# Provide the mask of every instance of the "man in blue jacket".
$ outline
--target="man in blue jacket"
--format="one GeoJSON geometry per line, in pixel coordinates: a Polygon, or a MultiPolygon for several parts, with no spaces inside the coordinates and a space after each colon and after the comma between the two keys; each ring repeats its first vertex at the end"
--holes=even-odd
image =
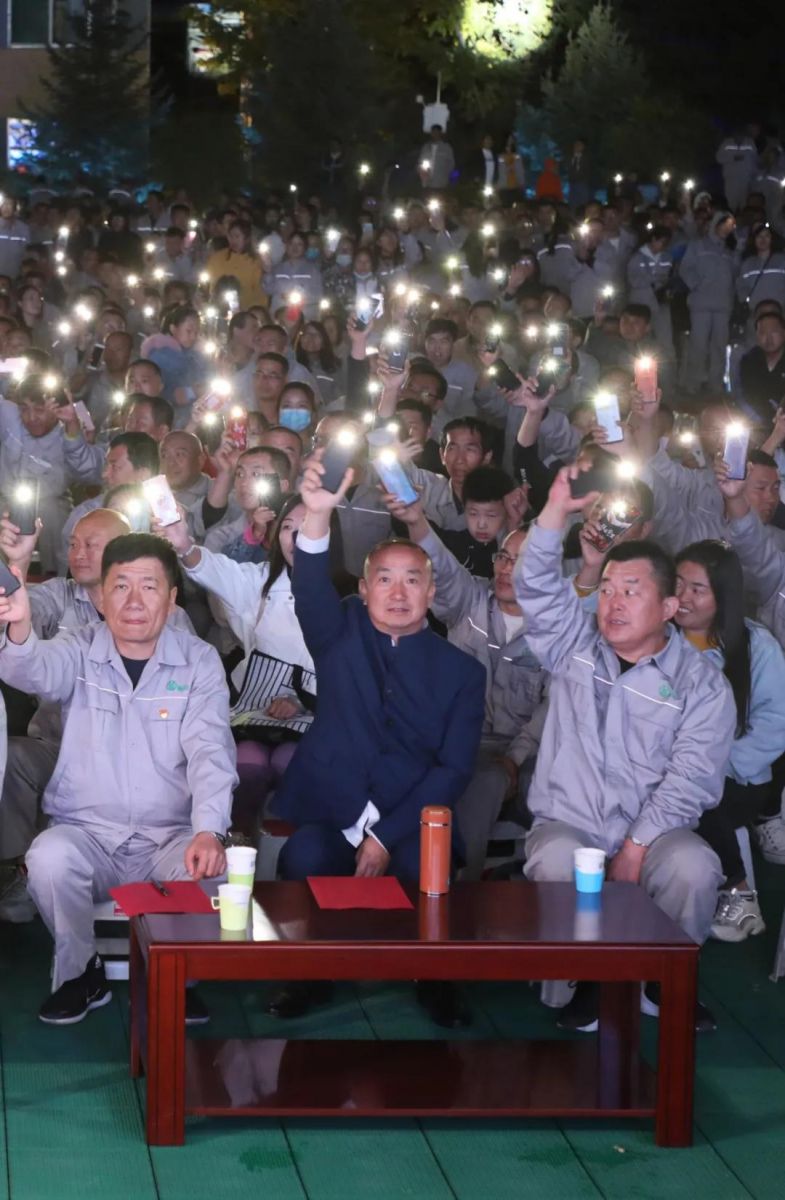
{"type": "MultiPolygon", "coordinates": [[[[483,721],[485,673],[479,664],[427,628],[426,614],[435,593],[430,560],[422,549],[407,542],[383,542],[368,555],[358,597],[341,601],[330,580],[329,517],[352,482],[349,470],[336,494],[322,487],[323,468],[316,454],[305,473],[300,492],[308,514],[298,535],[293,574],[295,610],[316,667],[319,691],[317,715],[285,775],[275,799],[278,813],[298,826],[281,853],[279,870],[284,879],[303,879],[310,875],[393,875],[405,881],[418,879],[420,814],[424,805],[454,806],[472,776],[483,721]]],[[[270,1006],[279,1016],[300,1013],[313,997],[312,988],[290,988],[270,1006]]]]}

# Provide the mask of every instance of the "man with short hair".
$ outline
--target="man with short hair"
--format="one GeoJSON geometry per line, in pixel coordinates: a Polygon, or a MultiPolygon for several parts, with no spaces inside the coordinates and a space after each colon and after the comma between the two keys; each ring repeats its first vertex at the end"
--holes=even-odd
{"type": "MultiPolygon", "coordinates": [[[[62,634],[74,634],[87,625],[103,620],[101,585],[101,564],[103,552],[109,542],[130,532],[129,521],[116,510],[97,508],[76,522],[69,542],[68,559],[69,578],[57,577],[30,587],[29,594],[33,626],[38,637],[46,641],[62,634]]],[[[38,707],[29,725],[27,735],[8,738],[8,758],[0,805],[0,859],[22,859],[33,839],[39,815],[40,802],[57,760],[62,732],[60,705],[42,702],[38,707]]],[[[0,545],[7,560],[26,578],[39,533],[25,537],[15,532],[10,522],[4,519],[0,523],[0,545]]],[[[34,919],[35,910],[28,893],[25,876],[19,873],[0,896],[0,920],[20,922],[34,919]]],[[[178,606],[167,620],[171,627],[193,632],[187,614],[178,606]]]]}
{"type": "MultiPolygon", "coordinates": [[[[318,450],[306,469],[300,492],[308,513],[298,535],[292,578],[296,614],[320,681],[319,705],[314,722],[303,738],[276,792],[275,811],[298,827],[281,851],[279,870],[284,879],[305,879],[310,875],[394,876],[411,882],[419,878],[420,813],[424,805],[454,806],[471,776],[483,718],[485,679],[481,666],[429,630],[425,616],[434,594],[431,564],[426,552],[405,542],[383,542],[369,553],[359,586],[360,596],[341,601],[331,582],[329,556],[330,514],[340,505],[353,478],[349,470],[336,494],[323,488],[321,454],[318,450]]],[[[290,986],[270,1007],[280,1017],[305,1012],[314,995],[310,985],[290,986]]],[[[467,1023],[451,995],[446,1002],[442,989],[429,988],[421,997],[436,1018],[450,1024],[467,1023]]]]}
{"type": "Polygon", "coordinates": [[[224,844],[231,813],[231,792],[237,781],[225,675],[217,651],[192,635],[165,627],[175,605],[179,569],[173,549],[158,536],[132,534],[112,540],[103,553],[101,592],[105,622],[88,626],[72,637],[42,642],[33,631],[29,596],[26,587],[0,599],[0,620],[7,623],[7,641],[0,651],[0,674],[7,683],[65,705],[61,752],[43,804],[51,825],[36,838],[27,855],[29,891],[56,943],[52,991],[38,1014],[48,1024],[73,1024],[111,998],[93,934],[93,905],[118,884],[137,880],[215,877],[225,870],[224,844]]]}
{"type": "Polygon", "coordinates": [[[129,394],[141,393],[153,397],[162,395],[164,390],[163,377],[158,365],[151,360],[139,358],[129,364],[125,384],[125,391],[129,394]]]}
{"type": "Polygon", "coordinates": [[[164,272],[164,278],[190,286],[194,284],[196,280],[192,259],[186,248],[187,232],[175,225],[169,225],[165,230],[163,237],[163,244],[158,246],[153,257],[153,267],[164,272]]]}
{"type": "Polygon", "coordinates": [[[407,525],[410,538],[429,556],[433,567],[435,592],[430,608],[436,618],[447,626],[449,641],[476,659],[486,671],[485,711],[479,756],[471,782],[456,804],[455,815],[464,845],[463,879],[477,881],[482,875],[489,836],[506,800],[516,802],[516,817],[527,821],[525,793],[533,762],[537,747],[542,727],[545,674],[524,637],[524,616],[513,589],[513,568],[526,534],[520,529],[509,533],[493,557],[493,582],[473,577],[449,552],[429,526],[419,501],[404,507],[391,496],[386,497],[393,517],[407,525]]]}
{"type": "Polygon", "coordinates": [[[260,329],[259,322],[253,312],[241,311],[234,314],[229,322],[228,339],[225,356],[233,371],[231,378],[235,402],[241,405],[250,411],[253,407],[254,389],[254,371],[256,359],[255,341],[260,329]]]}
{"type": "Polygon", "coordinates": [[[264,445],[282,451],[288,458],[290,465],[290,479],[293,483],[299,478],[304,449],[302,440],[299,434],[295,431],[279,425],[274,425],[263,433],[264,445]]]}
{"type": "Polygon", "coordinates": [[[174,423],[174,410],[172,405],[160,395],[155,396],[136,393],[128,396],[124,427],[124,432],[136,432],[148,434],[159,445],[172,430],[174,423]]]}
{"type": "Polygon", "coordinates": [[[437,123],[431,126],[429,141],[422,147],[418,162],[418,168],[423,188],[427,190],[433,189],[444,190],[450,185],[452,173],[455,168],[455,159],[452,147],[444,138],[444,128],[437,123]]]}
{"type": "Polygon", "coordinates": [[[248,406],[248,411],[259,412],[268,423],[277,425],[280,397],[288,378],[289,365],[285,356],[276,352],[263,352],[256,358],[252,375],[252,396],[248,406]]]}
{"type": "Polygon", "coordinates": [[[415,486],[422,490],[422,501],[426,517],[441,529],[462,530],[467,528],[463,502],[463,484],[467,475],[479,466],[489,464],[492,456],[492,431],[485,423],[470,417],[449,421],[442,432],[440,454],[447,476],[436,475],[413,466],[406,467],[415,486]]]}
{"type": "Polygon", "coordinates": [[[143,482],[159,473],[159,444],[145,432],[125,432],[112,437],[101,472],[105,490],[100,495],[87,500],[73,509],[62,528],[59,574],[65,574],[65,563],[67,559],[69,542],[77,522],[88,513],[103,507],[107,491],[122,484],[143,482]]]}
{"type": "MultiPolygon", "coordinates": [[[[562,576],[562,541],[569,516],[583,508],[590,497],[572,498],[571,483],[581,473],[575,464],[560,471],[519,558],[514,579],[516,597],[526,616],[526,641],[551,677],[548,712],[528,801],[535,822],[526,842],[525,875],[535,881],[572,881],[574,850],[582,846],[603,848],[608,857],[608,879],[642,885],[657,904],[699,944],[707,938],[716,907],[716,892],[724,877],[718,857],[693,831],[703,811],[718,805],[722,794],[727,757],[737,721],[731,688],[719,670],[689,644],[670,622],[678,608],[674,562],[654,543],[631,541],[609,551],[602,574],[596,620],[584,613],[571,581],[562,576]]],[[[596,1020],[597,988],[580,988],[560,1023],[569,1028],[592,1029],[596,1020]]],[[[547,988],[558,1007],[569,995],[564,985],[547,988]]],[[[709,1013],[698,1014],[703,1028],[714,1027],[709,1013]]],[[[647,991],[652,1007],[658,1002],[650,984],[647,991]]]]}
{"type": "Polygon", "coordinates": [[[211,479],[201,471],[204,454],[202,444],[197,436],[184,430],[175,430],[167,435],[163,440],[160,447],[160,466],[176,499],[187,511],[200,504],[206,495],[211,479]]]}
{"type": "Polygon", "coordinates": [[[741,357],[739,370],[743,401],[752,418],[767,427],[785,401],[785,318],[775,313],[767,313],[758,317],[755,322],[756,345],[741,357]]]}
{"type": "Polygon", "coordinates": [[[102,364],[98,372],[89,372],[87,385],[79,397],[85,402],[96,428],[100,430],[107,423],[107,419],[113,410],[113,396],[115,392],[124,390],[133,344],[132,336],[123,330],[108,334],[104,347],[102,364]]]}
{"type": "Polygon", "coordinates": [[[425,329],[424,346],[426,357],[433,367],[443,376],[447,383],[447,390],[443,404],[435,415],[432,430],[434,436],[440,436],[447,422],[463,416],[477,417],[477,408],[474,397],[477,384],[477,371],[466,362],[453,359],[453,349],[457,339],[457,328],[453,322],[442,318],[435,318],[428,322],[425,329]]]}

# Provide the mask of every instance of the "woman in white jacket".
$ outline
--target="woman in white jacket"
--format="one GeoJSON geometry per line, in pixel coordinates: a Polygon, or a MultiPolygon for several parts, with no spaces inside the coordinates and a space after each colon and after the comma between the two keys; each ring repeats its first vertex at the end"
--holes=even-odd
{"type": "Polygon", "coordinates": [[[290,579],[296,536],[306,512],[298,494],[287,498],[275,525],[269,561],[262,563],[239,563],[192,543],[185,521],[158,530],[175,546],[188,577],[220,599],[229,626],[243,647],[244,657],[231,678],[238,697],[231,710],[231,721],[237,745],[237,765],[240,782],[235,794],[234,825],[245,832],[288,765],[299,740],[312,722],[316,696],[314,666],[296,617],[290,579]]]}

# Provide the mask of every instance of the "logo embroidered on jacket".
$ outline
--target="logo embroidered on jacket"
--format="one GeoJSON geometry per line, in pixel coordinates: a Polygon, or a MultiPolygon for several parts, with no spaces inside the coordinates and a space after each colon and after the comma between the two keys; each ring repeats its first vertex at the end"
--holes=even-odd
{"type": "Polygon", "coordinates": [[[166,685],[166,690],[169,692],[184,692],[189,690],[189,685],[181,685],[171,679],[166,685]]]}

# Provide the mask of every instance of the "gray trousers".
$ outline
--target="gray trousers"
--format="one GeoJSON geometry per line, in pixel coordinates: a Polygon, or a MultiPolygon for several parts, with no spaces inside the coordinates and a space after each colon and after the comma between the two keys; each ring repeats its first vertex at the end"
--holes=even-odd
{"type": "MultiPolygon", "coordinates": [[[[719,858],[703,839],[688,829],[677,829],[662,835],[647,849],[639,883],[659,907],[697,943],[702,944],[708,936],[717,903],[717,891],[725,880],[719,858]]],[[[597,845],[590,835],[562,821],[546,821],[535,826],[527,835],[524,874],[532,881],[573,881],[573,853],[576,848],[597,845]]],[[[548,981],[543,987],[543,1001],[558,1008],[569,1001],[572,993],[566,984],[548,981]]]]}
{"type": "Polygon", "coordinates": [[[114,852],[109,851],[95,834],[78,825],[54,824],[38,835],[27,853],[28,889],[55,943],[55,962],[52,986],[54,992],[66,981],[81,976],[95,952],[93,903],[109,898],[109,888],[125,883],[157,878],[164,880],[189,879],[184,860],[186,848],[194,836],[189,828],[176,833],[161,846],[140,834],[135,834],[114,852]]]}
{"type": "Polygon", "coordinates": [[[43,794],[54,770],[59,752],[59,744],[30,737],[13,736],[8,739],[7,765],[0,801],[0,860],[22,857],[30,846],[40,826],[40,811],[43,794]]]}
{"type": "Polygon", "coordinates": [[[718,391],[722,390],[726,364],[726,353],[729,337],[729,311],[707,311],[699,309],[690,309],[691,325],[688,346],[687,377],[686,382],[689,390],[697,390],[706,380],[713,390],[718,391]]]}
{"type": "MultiPolygon", "coordinates": [[[[503,756],[509,740],[502,738],[482,738],[473,777],[455,807],[455,819],[465,847],[465,864],[459,877],[465,881],[480,881],[486,857],[489,838],[503,806],[509,785],[508,775],[498,760],[503,756]]],[[[519,807],[523,810],[532,772],[521,767],[519,771],[519,807]]]]}

